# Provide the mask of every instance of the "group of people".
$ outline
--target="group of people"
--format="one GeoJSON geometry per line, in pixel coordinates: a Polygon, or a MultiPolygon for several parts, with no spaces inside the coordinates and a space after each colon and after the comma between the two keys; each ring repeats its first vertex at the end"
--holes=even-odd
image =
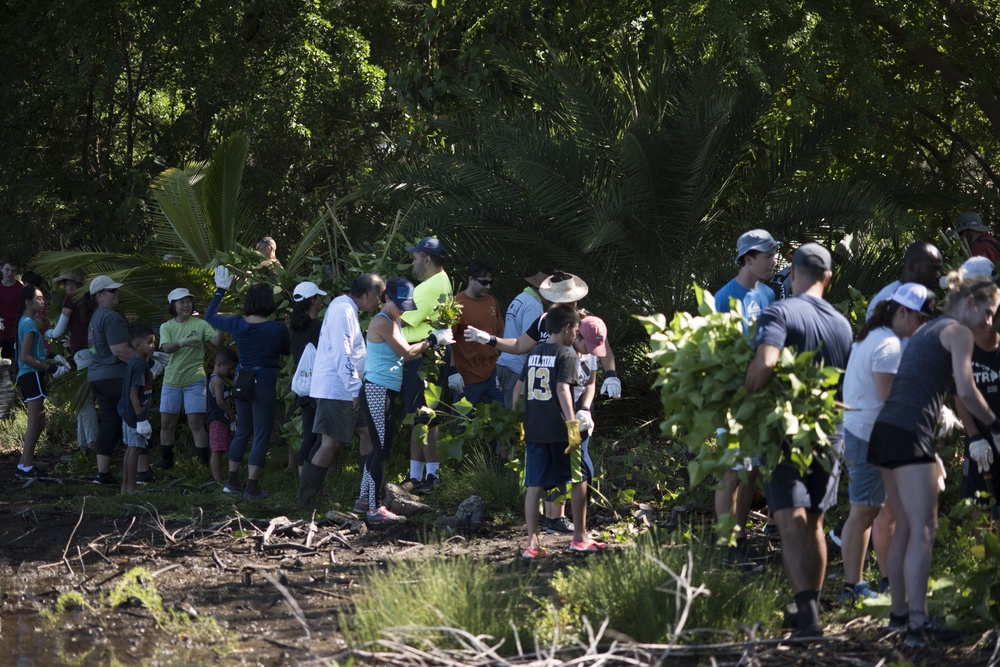
{"type": "Polygon", "coordinates": [[[856,342],[846,318],[822,298],[834,270],[831,252],[812,242],[797,247],[790,262],[791,294],[779,299],[767,282],[774,273],[778,243],[765,229],[748,231],[737,241],[738,276],[717,293],[717,309],[739,308],[747,323],[756,320],[755,355],[745,375],[746,391],[759,391],[770,381],[783,347],[816,352],[815,362],[845,370],[841,399],[845,406],[842,428],[830,436],[830,444],[803,475],[791,462],[745,461],[749,474],[733,470],[722,478],[716,497],[716,514],[734,514],[737,526],[746,526],[758,466],[767,466],[766,501],[780,537],[783,565],[794,595],[793,635],[806,638],[823,635],[818,602],[828,562],[822,516],[836,501],[842,461],[846,467],[851,510],[841,536],[845,575],[841,602],[854,602],[888,592],[892,599],[888,630],[904,633],[906,646],[922,646],[952,640],[958,635],[928,615],[927,589],[937,522],[937,498],[944,485],[944,466],[934,449],[948,395],[955,395],[955,408],[967,432],[962,493],[986,508],[998,499],[988,477],[1000,431],[1000,320],[996,317],[1000,301],[993,261],[984,254],[993,250],[978,214],[962,215],[954,231],[976,254],[944,278],[941,253],[932,243],[916,242],[907,249],[901,278],[880,291],[871,302],[856,342]],[[862,577],[870,537],[884,577],[876,590],[862,577]],[[943,309],[937,304],[937,289],[946,290],[943,309]]]}

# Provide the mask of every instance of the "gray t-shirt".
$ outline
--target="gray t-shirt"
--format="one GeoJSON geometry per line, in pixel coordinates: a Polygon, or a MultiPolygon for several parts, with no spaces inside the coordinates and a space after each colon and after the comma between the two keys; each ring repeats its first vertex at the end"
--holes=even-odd
{"type": "Polygon", "coordinates": [[[111,351],[111,345],[129,344],[129,330],[127,321],[122,315],[109,308],[102,307],[97,309],[93,314],[88,329],[88,347],[92,357],[92,362],[87,371],[87,378],[88,382],[107,379],[121,379],[125,376],[126,363],[118,359],[111,351]]]}

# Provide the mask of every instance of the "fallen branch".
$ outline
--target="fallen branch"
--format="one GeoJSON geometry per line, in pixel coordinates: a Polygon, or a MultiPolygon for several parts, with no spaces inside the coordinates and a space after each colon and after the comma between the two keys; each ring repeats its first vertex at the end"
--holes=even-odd
{"type": "Polygon", "coordinates": [[[62,555],[62,560],[66,565],[71,575],[73,571],[69,564],[67,556],[74,537],[83,519],[87,496],[84,496],[81,506],[79,517],[68,539],[62,555]]]}

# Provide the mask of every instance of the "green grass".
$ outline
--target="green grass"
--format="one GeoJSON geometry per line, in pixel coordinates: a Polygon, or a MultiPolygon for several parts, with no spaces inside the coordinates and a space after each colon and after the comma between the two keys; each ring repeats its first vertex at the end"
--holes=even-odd
{"type": "MultiPolygon", "coordinates": [[[[529,595],[532,579],[519,569],[506,569],[466,557],[452,559],[432,558],[391,563],[385,571],[369,569],[353,613],[344,613],[340,623],[349,645],[358,646],[384,638],[383,632],[391,628],[410,627],[450,627],[463,629],[475,635],[487,635],[504,642],[500,652],[509,654],[515,652],[514,623],[521,638],[532,636],[533,617],[539,610],[529,595]]],[[[429,641],[440,647],[458,647],[448,633],[424,631],[409,640],[418,643],[429,641]]]]}

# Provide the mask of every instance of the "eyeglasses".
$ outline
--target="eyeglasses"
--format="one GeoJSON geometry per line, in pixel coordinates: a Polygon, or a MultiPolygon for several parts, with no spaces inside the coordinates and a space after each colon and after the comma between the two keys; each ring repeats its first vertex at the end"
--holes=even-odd
{"type": "Polygon", "coordinates": [[[491,286],[494,281],[492,279],[478,278],[473,279],[481,285],[487,287],[491,286]]]}

